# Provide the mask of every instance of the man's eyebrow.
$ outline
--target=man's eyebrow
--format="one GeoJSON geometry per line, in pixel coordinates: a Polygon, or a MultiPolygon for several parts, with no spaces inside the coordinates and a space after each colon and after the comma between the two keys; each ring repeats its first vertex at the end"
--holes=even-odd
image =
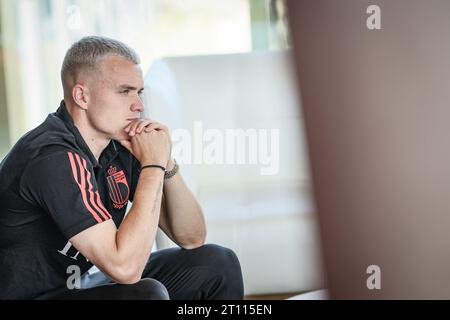
{"type": "Polygon", "coordinates": [[[119,86],[119,89],[125,90],[129,90],[133,91],[134,90],[142,91],[145,89],[143,88],[139,88],[138,90],[138,88],[131,85],[125,84],[119,86]]]}

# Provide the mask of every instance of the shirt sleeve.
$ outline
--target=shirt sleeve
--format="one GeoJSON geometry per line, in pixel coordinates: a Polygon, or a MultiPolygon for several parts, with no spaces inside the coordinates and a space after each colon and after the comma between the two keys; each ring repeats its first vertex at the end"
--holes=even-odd
{"type": "Polygon", "coordinates": [[[88,161],[77,153],[70,151],[62,151],[45,156],[42,156],[28,165],[22,176],[21,183],[21,188],[22,196],[29,202],[42,208],[53,220],[62,232],[68,239],[88,228],[99,223],[109,220],[111,216],[102,203],[99,193],[94,173],[92,167],[88,161]]]}

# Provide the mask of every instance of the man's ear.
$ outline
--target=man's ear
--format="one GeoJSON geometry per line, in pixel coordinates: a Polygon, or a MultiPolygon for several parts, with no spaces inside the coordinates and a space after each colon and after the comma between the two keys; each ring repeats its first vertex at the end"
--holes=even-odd
{"type": "Polygon", "coordinates": [[[87,87],[80,84],[77,84],[73,87],[72,92],[72,96],[75,103],[84,110],[88,110],[89,96],[89,90],[87,87]]]}

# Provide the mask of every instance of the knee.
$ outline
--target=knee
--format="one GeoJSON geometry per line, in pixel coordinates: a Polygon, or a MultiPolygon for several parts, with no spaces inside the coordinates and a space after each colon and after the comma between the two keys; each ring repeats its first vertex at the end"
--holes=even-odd
{"type": "Polygon", "coordinates": [[[132,285],[134,293],[135,299],[148,300],[169,300],[169,295],[167,290],[165,286],[157,280],[149,278],[145,278],[136,283],[132,285]]]}
{"type": "Polygon", "coordinates": [[[209,262],[214,265],[223,266],[219,269],[229,270],[235,272],[241,272],[241,269],[238,257],[233,250],[228,248],[213,244],[207,244],[200,247],[204,252],[204,254],[209,262]]]}
{"type": "Polygon", "coordinates": [[[207,265],[213,269],[215,274],[220,276],[221,282],[229,289],[227,290],[234,293],[225,297],[228,299],[243,299],[243,280],[241,268],[239,260],[234,251],[228,248],[213,244],[207,244],[201,247],[204,253],[204,256],[207,262],[207,265]]]}

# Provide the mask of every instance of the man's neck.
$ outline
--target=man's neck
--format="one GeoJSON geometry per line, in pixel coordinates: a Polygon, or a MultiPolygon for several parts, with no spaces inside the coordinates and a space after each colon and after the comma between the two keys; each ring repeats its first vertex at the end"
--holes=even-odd
{"type": "Polygon", "coordinates": [[[103,150],[107,147],[111,140],[97,136],[88,132],[81,127],[77,126],[77,124],[75,123],[81,135],[85,141],[89,148],[92,153],[97,160],[98,161],[103,150]]]}
{"type": "Polygon", "coordinates": [[[90,126],[86,117],[81,115],[81,112],[73,111],[77,109],[75,109],[67,105],[67,109],[72,118],[74,124],[80,133],[83,139],[96,159],[99,160],[100,156],[103,151],[108,145],[110,143],[111,139],[105,137],[100,134],[96,131],[90,126]]]}

